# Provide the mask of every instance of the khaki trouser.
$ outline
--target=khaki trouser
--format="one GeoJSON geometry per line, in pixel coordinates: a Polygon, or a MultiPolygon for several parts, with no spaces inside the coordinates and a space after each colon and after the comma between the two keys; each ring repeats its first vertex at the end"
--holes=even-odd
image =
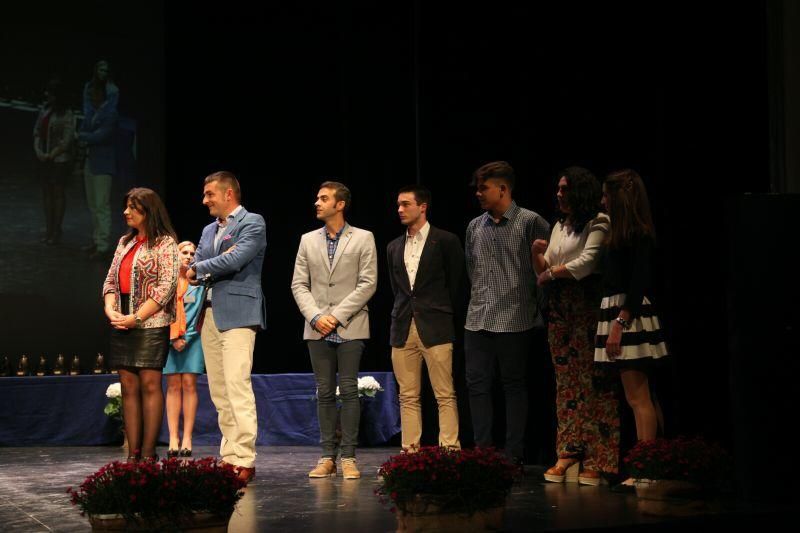
{"type": "Polygon", "coordinates": [[[399,387],[399,394],[401,413],[402,447],[408,451],[419,447],[422,430],[422,419],[420,398],[421,386],[421,364],[425,361],[433,390],[438,404],[439,424],[439,445],[460,448],[457,404],[452,375],[452,342],[429,347],[424,346],[418,334],[414,321],[412,320],[408,337],[404,346],[392,348],[392,360],[393,368],[399,387]]]}
{"type": "Polygon", "coordinates": [[[112,176],[107,174],[93,174],[87,157],[84,168],[84,180],[87,203],[88,208],[91,214],[93,231],[92,239],[98,251],[103,252],[110,250],[111,217],[110,196],[112,176]]]}
{"type": "Polygon", "coordinates": [[[218,413],[218,422],[222,435],[220,454],[222,460],[233,465],[250,468],[254,466],[256,453],[257,419],[255,400],[251,380],[251,373],[256,332],[254,328],[237,328],[225,331],[218,331],[214,321],[211,307],[203,310],[204,315],[201,336],[210,395],[218,413]]]}

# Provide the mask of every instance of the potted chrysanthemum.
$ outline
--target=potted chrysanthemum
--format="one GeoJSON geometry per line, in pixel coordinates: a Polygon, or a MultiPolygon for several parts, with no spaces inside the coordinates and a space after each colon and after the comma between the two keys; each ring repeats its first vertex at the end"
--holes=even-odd
{"type": "Polygon", "coordinates": [[[105,531],[166,530],[186,530],[204,528],[216,528],[220,531],[227,531],[227,524],[237,502],[242,497],[244,484],[232,465],[219,463],[215,458],[209,457],[193,461],[163,460],[158,463],[125,463],[116,461],[106,465],[90,476],[76,489],[68,488],[72,504],[78,507],[83,515],[88,515],[93,530],[105,531]]]}
{"type": "Polygon", "coordinates": [[[634,479],[637,496],[640,501],[640,509],[649,514],[691,515],[708,509],[709,497],[726,488],[730,481],[732,469],[732,459],[726,450],[719,445],[698,437],[693,438],[679,437],[672,439],[657,439],[639,442],[625,457],[624,462],[630,474],[634,479]]]}
{"type": "Polygon", "coordinates": [[[469,450],[460,450],[437,447],[422,447],[414,453],[403,453],[392,457],[380,467],[379,474],[383,484],[375,491],[384,503],[388,500],[397,516],[399,530],[453,530],[457,528],[470,530],[479,529],[501,529],[504,515],[505,502],[516,476],[520,473],[520,469],[507,458],[491,448],[477,448],[469,450]]]}

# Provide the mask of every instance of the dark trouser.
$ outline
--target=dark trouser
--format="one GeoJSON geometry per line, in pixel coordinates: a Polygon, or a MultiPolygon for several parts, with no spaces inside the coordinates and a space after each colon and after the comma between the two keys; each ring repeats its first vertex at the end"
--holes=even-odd
{"type": "Polygon", "coordinates": [[[318,402],[318,415],[320,430],[320,439],[323,457],[336,457],[336,429],[337,423],[336,376],[338,367],[341,408],[341,427],[342,437],[340,449],[342,457],[354,457],[357,443],[360,417],[360,405],[357,382],[360,359],[366,344],[360,340],[354,340],[341,343],[335,343],[323,340],[312,340],[307,343],[317,386],[318,402]]]}
{"type": "Polygon", "coordinates": [[[43,210],[45,215],[46,229],[46,239],[53,239],[56,243],[60,240],[65,209],[65,185],[68,181],[70,170],[70,163],[41,162],[39,168],[42,188],[43,202],[43,210]]]}
{"type": "Polygon", "coordinates": [[[526,375],[526,364],[532,348],[533,330],[515,333],[493,333],[482,330],[477,332],[466,330],[465,335],[466,382],[469,390],[470,406],[476,446],[491,446],[493,421],[492,388],[497,363],[505,396],[506,410],[506,440],[505,451],[508,456],[521,459],[523,455],[525,430],[527,418],[528,402],[526,375]]]}

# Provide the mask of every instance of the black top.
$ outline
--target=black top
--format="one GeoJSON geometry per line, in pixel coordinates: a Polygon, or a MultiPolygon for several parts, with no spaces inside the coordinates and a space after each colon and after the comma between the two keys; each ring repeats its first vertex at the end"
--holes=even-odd
{"type": "Polygon", "coordinates": [[[650,295],[652,288],[652,279],[653,263],[655,256],[655,242],[651,236],[641,236],[621,248],[608,247],[604,256],[602,266],[602,288],[604,297],[622,293],[626,295],[625,303],[622,307],[630,312],[631,319],[640,317],[643,297],[650,295]]]}

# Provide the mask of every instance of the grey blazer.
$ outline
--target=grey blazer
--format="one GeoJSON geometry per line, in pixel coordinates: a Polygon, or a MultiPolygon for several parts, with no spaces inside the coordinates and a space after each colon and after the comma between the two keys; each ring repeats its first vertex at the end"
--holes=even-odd
{"type": "Polygon", "coordinates": [[[305,320],[304,340],[317,340],[323,337],[311,326],[310,322],[319,314],[331,314],[340,322],[337,333],[346,340],[367,339],[370,335],[367,303],[377,289],[377,254],[373,233],[345,224],[331,267],[329,260],[324,228],[304,234],[301,238],[296,260],[291,287],[294,298],[305,320]]]}

